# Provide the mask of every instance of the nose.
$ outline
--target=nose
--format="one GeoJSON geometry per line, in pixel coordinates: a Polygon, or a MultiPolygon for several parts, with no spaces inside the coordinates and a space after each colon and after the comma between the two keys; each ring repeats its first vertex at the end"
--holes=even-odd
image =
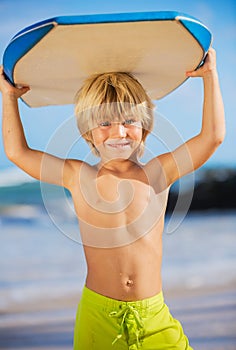
{"type": "Polygon", "coordinates": [[[118,122],[114,122],[116,123],[112,123],[111,131],[111,135],[109,135],[113,138],[122,138],[126,137],[127,133],[126,134],[126,129],[124,125],[118,122]]]}

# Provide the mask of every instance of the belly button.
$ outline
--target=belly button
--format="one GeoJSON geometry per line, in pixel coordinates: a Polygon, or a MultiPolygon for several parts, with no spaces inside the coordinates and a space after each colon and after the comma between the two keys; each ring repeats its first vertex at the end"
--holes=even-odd
{"type": "Polygon", "coordinates": [[[127,280],[126,284],[129,288],[130,287],[135,283],[133,281],[129,279],[130,280],[127,280]]]}

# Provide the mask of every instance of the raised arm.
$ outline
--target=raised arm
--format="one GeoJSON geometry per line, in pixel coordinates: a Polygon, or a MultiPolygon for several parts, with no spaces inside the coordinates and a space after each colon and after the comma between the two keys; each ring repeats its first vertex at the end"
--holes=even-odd
{"type": "Polygon", "coordinates": [[[204,65],[195,71],[189,72],[186,73],[188,77],[202,77],[204,88],[204,97],[202,123],[202,127],[200,133],[182,145],[172,152],[161,155],[158,159],[160,162],[166,178],[166,185],[168,186],[181,177],[195,170],[205,163],[223,141],[225,134],[224,108],[221,94],[216,65],[216,55],[215,51],[212,47],[208,53],[204,65]]]}
{"type": "Polygon", "coordinates": [[[39,180],[58,185],[63,186],[69,189],[73,184],[76,164],[80,161],[69,160],[65,160],[37,150],[31,149],[28,145],[25,136],[19,113],[18,104],[18,99],[29,90],[29,87],[18,88],[14,87],[6,81],[3,71],[3,67],[0,67],[0,90],[2,93],[2,105],[3,109],[2,118],[2,129],[4,146],[7,157],[20,168],[33,177],[39,180]]]}

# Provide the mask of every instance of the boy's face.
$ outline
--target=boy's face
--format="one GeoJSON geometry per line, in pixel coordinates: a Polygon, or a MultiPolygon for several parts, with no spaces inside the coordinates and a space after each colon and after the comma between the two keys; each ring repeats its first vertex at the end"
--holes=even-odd
{"type": "Polygon", "coordinates": [[[92,130],[92,134],[93,142],[100,154],[100,157],[103,159],[109,160],[117,158],[125,159],[129,159],[134,152],[138,150],[139,147],[142,140],[142,126],[141,121],[137,121],[132,117],[122,120],[122,121],[115,118],[113,121],[102,121],[92,130]]]}

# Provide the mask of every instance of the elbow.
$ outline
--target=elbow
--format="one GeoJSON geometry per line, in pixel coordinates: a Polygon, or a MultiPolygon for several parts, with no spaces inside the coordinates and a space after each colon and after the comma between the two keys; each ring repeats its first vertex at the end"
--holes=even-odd
{"type": "Polygon", "coordinates": [[[18,165],[19,162],[22,156],[22,154],[18,149],[18,151],[12,148],[6,149],[5,147],[5,153],[8,159],[13,163],[17,165],[18,165]]]}
{"type": "Polygon", "coordinates": [[[17,157],[17,154],[15,154],[19,152],[17,152],[17,148],[6,140],[4,140],[4,151],[6,156],[10,161],[14,163],[14,161],[17,157]]]}
{"type": "Polygon", "coordinates": [[[225,130],[226,129],[222,130],[221,131],[221,132],[215,136],[215,142],[220,146],[223,142],[225,138],[226,133],[225,130]]]}
{"type": "Polygon", "coordinates": [[[226,128],[225,123],[222,123],[220,127],[216,128],[214,134],[215,143],[219,146],[222,144],[225,138],[226,134],[226,128]]]}
{"type": "Polygon", "coordinates": [[[215,135],[211,138],[211,142],[212,142],[215,148],[218,148],[223,142],[225,138],[225,131],[223,131],[215,135]]]}
{"type": "Polygon", "coordinates": [[[5,151],[5,153],[7,157],[11,162],[15,164],[17,163],[17,159],[19,159],[19,158],[16,153],[15,153],[11,151],[5,151]]]}
{"type": "Polygon", "coordinates": [[[10,161],[16,164],[18,164],[23,159],[25,155],[29,150],[29,149],[28,145],[24,142],[20,142],[14,143],[16,142],[10,142],[7,140],[5,140],[4,145],[4,150],[7,157],[10,161]]]}
{"type": "Polygon", "coordinates": [[[225,137],[226,136],[222,136],[224,137],[218,138],[216,142],[219,147],[223,142],[225,137]]]}
{"type": "Polygon", "coordinates": [[[8,148],[5,146],[4,148],[6,157],[12,162],[14,163],[14,159],[16,158],[15,152],[16,153],[13,149],[9,148],[8,148]]]}
{"type": "Polygon", "coordinates": [[[221,125],[221,127],[212,128],[212,129],[207,135],[208,141],[210,141],[213,146],[218,147],[222,144],[225,138],[226,131],[225,130],[225,125],[221,125]]]}

